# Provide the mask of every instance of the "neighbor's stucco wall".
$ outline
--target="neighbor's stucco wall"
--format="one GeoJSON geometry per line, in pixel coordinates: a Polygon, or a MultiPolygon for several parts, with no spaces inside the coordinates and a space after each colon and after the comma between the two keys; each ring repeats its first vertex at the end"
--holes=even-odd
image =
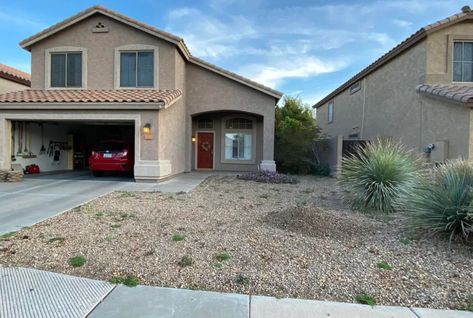
{"type": "Polygon", "coordinates": [[[6,93],[9,92],[24,90],[29,88],[29,86],[24,85],[7,79],[0,77],[0,94],[6,93]]]}
{"type": "Polygon", "coordinates": [[[257,148],[262,148],[262,156],[261,160],[273,160],[274,156],[274,142],[275,98],[243,85],[217,74],[197,65],[187,64],[187,77],[186,82],[188,106],[188,115],[191,116],[207,112],[218,111],[234,111],[245,112],[262,116],[263,120],[260,134],[263,139],[257,144],[257,148]]]}
{"type": "Polygon", "coordinates": [[[158,89],[175,89],[175,58],[176,48],[173,44],[163,40],[98,13],[31,46],[32,66],[32,89],[45,89],[45,58],[46,50],[57,47],[65,47],[69,46],[85,48],[87,52],[87,66],[87,89],[114,89],[115,48],[126,45],[139,44],[157,46],[159,51],[158,74],[158,89]],[[109,29],[109,33],[93,33],[92,29],[101,21],[109,29]]]}
{"type": "Polygon", "coordinates": [[[467,20],[438,31],[429,35],[426,40],[426,53],[427,57],[426,62],[426,73],[425,82],[429,84],[451,84],[453,79],[452,73],[453,53],[453,44],[454,40],[473,40],[473,23],[471,20],[467,20]]]}
{"type": "Polygon", "coordinates": [[[365,78],[362,82],[362,89],[351,96],[348,90],[334,98],[334,120],[332,124],[327,124],[327,104],[317,109],[317,121],[323,132],[331,136],[343,135],[345,139],[349,139],[349,134],[359,131],[360,139],[372,140],[378,137],[392,137],[421,153],[428,144],[447,139],[449,146],[449,158],[468,157],[469,151],[470,110],[462,106],[445,102],[422,96],[416,93],[416,86],[424,80],[426,70],[428,41],[423,41],[365,78]]]}

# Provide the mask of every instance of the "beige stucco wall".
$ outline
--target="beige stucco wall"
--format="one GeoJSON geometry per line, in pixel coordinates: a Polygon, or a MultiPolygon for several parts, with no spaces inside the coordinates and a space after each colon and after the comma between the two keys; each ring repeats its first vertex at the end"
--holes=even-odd
{"type": "Polygon", "coordinates": [[[453,46],[453,40],[473,40],[473,22],[470,20],[458,23],[429,35],[426,40],[426,83],[433,84],[451,84],[453,79],[452,72],[453,46]]]}
{"type": "MultiPolygon", "coordinates": [[[[274,136],[275,106],[276,100],[272,97],[231,80],[220,75],[209,71],[197,65],[187,64],[187,81],[188,115],[191,116],[207,112],[218,111],[239,111],[262,116],[263,120],[260,135],[262,135],[262,144],[258,143],[257,147],[262,147],[262,156],[261,160],[267,160],[272,161],[274,157],[274,136]]],[[[246,166],[241,169],[249,169],[246,166]]]]}
{"type": "Polygon", "coordinates": [[[16,91],[28,89],[30,87],[25,85],[0,77],[0,94],[16,91]]]}
{"type": "Polygon", "coordinates": [[[157,46],[159,51],[158,74],[158,89],[174,89],[176,84],[175,75],[175,55],[176,49],[174,45],[158,38],[100,14],[96,14],[33,45],[31,49],[32,57],[32,89],[45,89],[45,53],[47,49],[71,46],[85,48],[87,52],[87,89],[114,89],[115,48],[126,45],[139,44],[157,46]],[[92,29],[101,21],[109,29],[108,33],[93,33],[92,29]]]}

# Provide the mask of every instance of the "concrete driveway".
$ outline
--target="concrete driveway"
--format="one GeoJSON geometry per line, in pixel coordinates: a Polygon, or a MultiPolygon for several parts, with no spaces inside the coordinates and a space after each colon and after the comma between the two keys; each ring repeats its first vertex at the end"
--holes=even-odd
{"type": "Polygon", "coordinates": [[[18,230],[25,226],[30,226],[45,219],[63,212],[103,195],[113,191],[118,190],[127,185],[133,183],[133,179],[124,177],[113,177],[95,178],[88,172],[67,172],[62,174],[27,176],[22,182],[16,183],[0,183],[0,234],[18,230]]]}

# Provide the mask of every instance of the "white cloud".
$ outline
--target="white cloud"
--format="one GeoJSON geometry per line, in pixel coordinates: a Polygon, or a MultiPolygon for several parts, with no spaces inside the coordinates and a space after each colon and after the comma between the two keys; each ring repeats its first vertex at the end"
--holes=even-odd
{"type": "Polygon", "coordinates": [[[343,61],[323,61],[315,57],[308,56],[306,57],[300,57],[292,59],[281,59],[281,61],[273,63],[270,65],[250,65],[242,68],[240,72],[255,81],[270,87],[275,88],[282,83],[285,79],[292,78],[305,78],[322,74],[327,73],[335,72],[345,67],[347,63],[343,61]]]}
{"type": "Polygon", "coordinates": [[[399,19],[394,19],[393,22],[396,26],[403,27],[403,28],[408,27],[410,27],[413,23],[410,21],[399,19]]]}

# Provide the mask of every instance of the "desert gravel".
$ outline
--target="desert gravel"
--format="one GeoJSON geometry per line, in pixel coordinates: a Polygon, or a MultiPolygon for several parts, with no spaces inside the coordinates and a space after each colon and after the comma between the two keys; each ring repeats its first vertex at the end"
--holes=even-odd
{"type": "Polygon", "coordinates": [[[116,276],[138,276],[142,284],[230,292],[352,302],[357,295],[372,294],[379,304],[462,309],[473,292],[473,247],[455,242],[450,248],[446,239],[439,237],[415,237],[405,228],[402,214],[379,217],[361,214],[350,210],[338,199],[340,190],[331,178],[300,177],[301,183],[294,185],[273,185],[240,180],[233,176],[215,176],[209,178],[192,192],[175,194],[115,192],[68,212],[18,232],[15,236],[0,242],[0,264],[30,267],[74,275],[106,280],[116,276]],[[68,259],[79,254],[87,259],[85,266],[74,268],[68,264],[68,259]],[[179,266],[182,256],[192,257],[191,266],[179,266]],[[223,252],[230,254],[230,260],[219,262],[216,256],[223,252]],[[387,262],[393,269],[382,269],[377,266],[381,262],[387,262]],[[184,240],[175,242],[172,238],[176,234],[186,235],[184,240]]]}

